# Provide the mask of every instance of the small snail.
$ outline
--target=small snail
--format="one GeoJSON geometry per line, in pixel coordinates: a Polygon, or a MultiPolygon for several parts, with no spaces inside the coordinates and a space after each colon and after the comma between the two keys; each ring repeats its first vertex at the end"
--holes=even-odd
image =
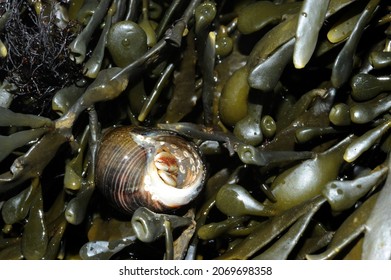
{"type": "Polygon", "coordinates": [[[103,135],[97,157],[96,176],[97,186],[108,199],[119,209],[127,214],[131,214],[138,208],[142,206],[156,212],[162,212],[180,207],[187,204],[195,198],[201,190],[206,177],[206,168],[196,146],[173,132],[166,130],[150,129],[132,126],[125,126],[111,129],[103,135]]]}

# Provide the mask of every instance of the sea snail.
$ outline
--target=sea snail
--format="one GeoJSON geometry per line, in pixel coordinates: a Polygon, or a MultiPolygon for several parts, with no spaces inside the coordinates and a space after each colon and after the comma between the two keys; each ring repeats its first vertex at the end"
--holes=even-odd
{"type": "Polygon", "coordinates": [[[206,173],[206,167],[196,145],[175,133],[170,131],[131,126],[124,126],[111,129],[104,134],[98,151],[96,171],[96,184],[103,194],[111,202],[113,206],[125,213],[131,214],[138,208],[142,206],[156,212],[165,212],[187,204],[193,200],[200,192],[204,184],[206,173]]]}

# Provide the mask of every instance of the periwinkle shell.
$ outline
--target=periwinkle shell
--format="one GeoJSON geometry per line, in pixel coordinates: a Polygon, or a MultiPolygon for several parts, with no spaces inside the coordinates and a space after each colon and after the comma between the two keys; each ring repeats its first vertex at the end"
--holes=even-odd
{"type": "Polygon", "coordinates": [[[205,179],[206,169],[201,156],[196,146],[191,142],[170,131],[153,129],[131,126],[112,128],[103,137],[98,153],[96,172],[97,186],[116,208],[128,214],[132,214],[136,209],[142,206],[156,212],[164,212],[188,204],[198,195],[202,188],[205,179]]]}

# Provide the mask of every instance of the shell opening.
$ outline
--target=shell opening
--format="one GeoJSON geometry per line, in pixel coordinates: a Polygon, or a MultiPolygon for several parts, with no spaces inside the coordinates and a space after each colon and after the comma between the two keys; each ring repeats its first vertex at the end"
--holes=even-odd
{"type": "Polygon", "coordinates": [[[145,181],[146,183],[145,188],[151,195],[152,199],[159,202],[168,207],[178,207],[187,204],[197,196],[202,187],[205,177],[205,167],[199,153],[195,146],[176,136],[168,136],[155,142],[162,144],[156,147],[156,152],[152,159],[153,163],[149,165],[145,181]]]}
{"type": "Polygon", "coordinates": [[[161,150],[163,151],[157,153],[154,159],[154,164],[157,170],[157,172],[162,181],[168,185],[173,187],[177,187],[177,183],[178,165],[176,158],[170,153],[164,150],[161,150]]]}

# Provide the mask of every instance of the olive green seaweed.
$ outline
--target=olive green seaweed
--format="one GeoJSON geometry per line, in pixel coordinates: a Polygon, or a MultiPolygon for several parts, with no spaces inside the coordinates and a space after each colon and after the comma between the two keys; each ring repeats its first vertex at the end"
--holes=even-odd
{"type": "Polygon", "coordinates": [[[358,238],[365,230],[365,224],[377,199],[378,195],[374,195],[369,198],[348,217],[342,224],[335,233],[327,249],[323,252],[319,254],[311,254],[306,256],[307,259],[314,260],[327,259],[331,259],[338,255],[340,251],[354,240],[358,238]]]}
{"type": "Polygon", "coordinates": [[[363,124],[368,123],[372,121],[377,117],[382,114],[390,110],[391,106],[391,99],[390,95],[386,94],[381,94],[367,101],[363,102],[358,102],[351,105],[350,110],[350,116],[353,123],[359,124],[363,124]]]}
{"type": "Polygon", "coordinates": [[[297,129],[296,132],[295,136],[297,143],[303,143],[307,142],[316,138],[322,137],[331,134],[335,134],[340,132],[333,127],[329,126],[330,127],[305,127],[297,129]]]}
{"type": "Polygon", "coordinates": [[[132,227],[138,239],[142,241],[147,243],[152,242],[164,235],[166,244],[166,259],[174,259],[174,252],[172,230],[179,227],[187,226],[192,223],[191,219],[187,217],[182,217],[174,215],[160,214],[155,213],[148,209],[143,207],[139,207],[134,213],[132,217],[132,227]]]}
{"type": "Polygon", "coordinates": [[[149,0],[143,0],[142,3],[142,12],[141,17],[139,21],[139,25],[144,31],[146,35],[147,39],[147,46],[150,47],[154,46],[156,44],[157,40],[156,34],[154,29],[153,24],[149,19],[149,0]]]}
{"type": "Polygon", "coordinates": [[[0,161],[1,161],[18,148],[23,146],[30,142],[37,140],[45,133],[49,131],[49,128],[43,127],[44,128],[39,128],[35,129],[27,130],[16,132],[8,136],[0,136],[0,143],[2,148],[0,152],[0,161]]]}
{"type": "Polygon", "coordinates": [[[263,144],[260,148],[263,151],[286,151],[295,150],[296,140],[296,130],[302,127],[321,127],[328,126],[330,122],[329,117],[330,111],[334,103],[335,97],[337,92],[334,88],[330,88],[324,92],[324,89],[315,89],[305,94],[291,107],[283,110],[283,119],[278,118],[276,121],[277,129],[275,137],[269,141],[263,144]]]}
{"type": "Polygon", "coordinates": [[[232,249],[221,255],[216,259],[247,259],[263,248],[283,231],[293,224],[304,215],[308,214],[309,211],[314,212],[318,210],[319,208],[326,200],[322,196],[317,196],[274,217],[262,224],[241,242],[232,249]]]}
{"type": "Polygon", "coordinates": [[[201,58],[199,61],[200,67],[203,74],[202,95],[203,106],[204,114],[204,123],[209,126],[217,122],[214,117],[215,117],[213,110],[215,87],[216,84],[214,70],[215,65],[216,49],[216,36],[214,32],[209,32],[206,36],[204,49],[201,54],[201,58]]]}
{"type": "Polygon", "coordinates": [[[2,208],[2,216],[5,223],[9,225],[19,222],[26,218],[30,210],[32,201],[35,196],[35,194],[38,190],[39,186],[39,179],[33,179],[30,186],[15,196],[6,201],[2,208]]]}
{"type": "Polygon", "coordinates": [[[391,259],[391,241],[390,237],[391,231],[390,216],[389,211],[387,211],[388,204],[391,194],[390,160],[388,158],[388,170],[387,179],[381,191],[365,224],[365,233],[362,251],[362,259],[370,259],[387,260],[391,259]]]}
{"type": "Polygon", "coordinates": [[[233,126],[247,115],[248,111],[248,95],[250,90],[250,86],[246,78],[249,73],[247,67],[243,67],[237,70],[227,82],[224,87],[221,95],[219,107],[220,115],[221,120],[227,125],[233,126]]]}
{"type": "Polygon", "coordinates": [[[341,211],[346,210],[353,206],[357,201],[365,195],[371,190],[380,185],[385,179],[388,172],[388,168],[384,166],[379,166],[381,167],[376,168],[369,173],[365,171],[358,176],[352,180],[348,180],[340,181],[337,180],[327,183],[322,191],[322,193],[327,199],[333,211],[341,211]]]}
{"type": "Polygon", "coordinates": [[[286,66],[291,60],[292,55],[294,51],[294,47],[296,40],[293,38],[286,42],[280,47],[272,54],[268,58],[264,59],[261,63],[252,68],[249,74],[248,79],[249,85],[254,88],[267,92],[273,90],[276,86],[286,66]]]}
{"type": "Polygon", "coordinates": [[[331,81],[334,87],[338,88],[348,81],[348,79],[353,69],[354,56],[356,49],[365,27],[369,22],[377,8],[380,0],[371,0],[367,5],[361,15],[350,36],[344,45],[344,46],[334,62],[331,78],[331,81]]]}
{"type": "Polygon", "coordinates": [[[214,1],[205,1],[196,7],[194,17],[195,15],[195,34],[199,34],[208,27],[209,27],[215,17],[217,12],[215,3],[212,2],[214,1]]]}
{"type": "Polygon", "coordinates": [[[272,24],[282,21],[284,17],[288,14],[292,14],[296,13],[300,9],[301,3],[297,2],[289,2],[278,4],[276,4],[270,1],[258,1],[246,6],[239,10],[238,15],[238,29],[241,33],[245,34],[249,34],[260,30],[266,26],[272,24]]]}
{"type": "Polygon", "coordinates": [[[277,213],[273,208],[273,206],[266,206],[259,202],[254,198],[251,195],[246,189],[239,185],[235,184],[226,184],[219,189],[216,196],[216,206],[220,211],[228,216],[244,216],[248,215],[263,216],[273,216],[277,213]],[[227,201],[232,201],[228,205],[227,201]]]}
{"type": "Polygon", "coordinates": [[[61,145],[66,142],[66,138],[64,136],[54,133],[47,133],[40,140],[33,145],[27,153],[17,158],[10,167],[10,171],[0,175],[0,194],[14,188],[24,181],[41,175],[43,170],[52,159],[61,145]]]}
{"type": "Polygon", "coordinates": [[[271,187],[274,195],[277,201],[276,203],[267,203],[279,210],[286,210],[311,198],[320,194],[325,184],[337,178],[340,169],[343,162],[343,152],[352,141],[354,136],[349,136],[328,150],[319,154],[314,159],[309,159],[286,170],[277,176],[274,180],[271,187]]]}
{"type": "Polygon", "coordinates": [[[294,47],[293,58],[293,62],[296,68],[300,69],[304,67],[309,61],[315,49],[318,39],[318,35],[321,28],[323,24],[329,4],[329,0],[324,1],[308,0],[304,0],[301,8],[300,13],[298,20],[296,34],[296,39],[294,47]]]}
{"type": "Polygon", "coordinates": [[[28,221],[24,229],[24,233],[21,242],[21,250],[24,257],[29,260],[37,259],[41,259],[45,255],[47,248],[49,240],[48,236],[47,227],[45,220],[43,208],[43,203],[41,186],[37,185],[37,190],[34,194],[32,199],[27,221],[28,221]]]}
{"type": "Polygon", "coordinates": [[[222,25],[217,33],[216,38],[215,48],[216,56],[220,58],[222,58],[228,56],[233,51],[234,45],[234,41],[230,36],[229,32],[228,31],[228,27],[222,25]]]}
{"type": "Polygon", "coordinates": [[[382,136],[386,133],[391,125],[391,121],[389,120],[370,130],[369,130],[359,137],[353,140],[351,144],[347,147],[344,153],[344,160],[348,162],[352,162],[357,159],[360,155],[372,147],[375,143],[379,141],[382,136]]]}
{"type": "Polygon", "coordinates": [[[243,216],[239,216],[241,217],[229,217],[225,220],[220,222],[206,224],[200,227],[197,232],[199,238],[203,240],[208,240],[216,238],[227,232],[232,229],[238,227],[242,225],[242,223],[247,221],[249,217],[243,216]]]}
{"type": "Polygon", "coordinates": [[[83,70],[85,76],[91,78],[96,78],[97,75],[101,68],[103,62],[107,40],[107,38],[108,32],[111,26],[113,13],[114,13],[114,9],[113,5],[115,4],[114,1],[112,5],[109,9],[109,11],[106,17],[105,24],[98,42],[91,56],[88,60],[84,65],[83,70]]]}
{"type": "Polygon", "coordinates": [[[263,140],[262,128],[261,125],[262,107],[261,105],[253,104],[248,104],[248,114],[244,118],[237,122],[234,128],[233,132],[239,139],[245,143],[254,146],[260,145],[263,140]]]}
{"type": "Polygon", "coordinates": [[[159,79],[156,83],[154,88],[152,92],[145,102],[144,102],[139,115],[138,117],[138,121],[142,121],[141,122],[145,120],[152,109],[153,106],[156,102],[165,86],[167,85],[168,81],[172,74],[174,70],[174,65],[172,64],[168,64],[162,73],[159,79]]]}
{"type": "Polygon", "coordinates": [[[69,46],[71,52],[74,60],[79,64],[85,60],[87,50],[87,46],[90,40],[93,33],[96,29],[105,15],[110,4],[110,1],[100,1],[93,13],[85,28],[82,31],[69,46]]]}
{"type": "MultiPolygon", "coordinates": [[[[174,123],[179,121],[193,110],[193,109],[201,94],[196,91],[196,54],[193,34],[189,33],[187,36],[187,46],[184,51],[182,60],[178,72],[174,74],[173,80],[174,86],[172,96],[167,108],[164,120],[167,123],[174,123]]],[[[170,67],[174,68],[173,65],[170,67]]],[[[164,85],[168,82],[167,80],[164,85]]],[[[164,72],[162,76],[166,73],[164,72]]]]}
{"type": "Polygon", "coordinates": [[[277,126],[275,121],[272,116],[268,115],[264,115],[261,119],[261,130],[263,135],[267,138],[271,138],[275,135],[277,128],[277,126]]]}
{"type": "Polygon", "coordinates": [[[110,241],[91,241],[84,244],[81,248],[79,253],[81,258],[87,260],[108,260],[114,255],[135,242],[136,238],[135,236],[131,236],[120,240],[110,241]]]}
{"type": "Polygon", "coordinates": [[[382,69],[390,66],[391,64],[391,53],[388,51],[375,51],[370,54],[370,62],[372,66],[376,69],[382,69]]]}
{"type": "Polygon", "coordinates": [[[318,209],[314,208],[306,214],[297,220],[290,228],[287,233],[286,233],[281,237],[269,248],[257,256],[251,259],[258,260],[282,260],[287,259],[290,253],[296,245],[303,234],[304,230],[306,230],[308,225],[311,221],[312,217],[318,209]]]}
{"type": "Polygon", "coordinates": [[[81,80],[72,85],[68,87],[66,87],[56,92],[52,100],[52,109],[57,112],[60,116],[63,116],[71,108],[84,92],[86,88],[87,82],[85,79],[81,79],[81,80]]]}
{"type": "Polygon", "coordinates": [[[137,23],[130,21],[121,21],[112,25],[108,31],[107,38],[107,48],[112,56],[113,60],[118,67],[124,67],[135,61],[135,60],[146,52],[148,48],[147,43],[147,37],[144,31],[137,23]]]}
{"type": "MultiPolygon", "coordinates": [[[[170,5],[165,12],[158,25],[155,30],[156,34],[156,37],[160,40],[162,36],[165,29],[166,30],[168,24],[173,17],[176,11],[180,5],[182,1],[180,0],[173,0],[170,5]]],[[[135,1],[128,1],[131,2],[137,2],[135,1]]],[[[159,7],[161,6],[157,5],[155,6],[159,7]]]]}
{"type": "Polygon", "coordinates": [[[46,127],[44,126],[51,127],[53,126],[53,121],[47,118],[39,116],[33,115],[28,114],[16,113],[8,109],[1,107],[0,108],[0,126],[25,126],[33,128],[46,127]]]}
{"type": "Polygon", "coordinates": [[[64,181],[64,188],[70,190],[75,191],[80,189],[82,184],[83,177],[83,173],[85,168],[84,164],[86,148],[87,148],[89,133],[90,133],[89,126],[87,126],[79,142],[79,147],[76,156],[67,162],[65,166],[64,181]]]}
{"type": "Polygon", "coordinates": [[[337,126],[346,126],[351,124],[350,111],[350,106],[344,103],[338,103],[333,106],[330,111],[329,118],[331,123],[337,126]]]}
{"type": "Polygon", "coordinates": [[[369,74],[363,73],[359,73],[352,78],[351,83],[352,92],[351,94],[354,99],[358,101],[364,101],[369,100],[376,96],[382,92],[386,92],[391,90],[391,78],[388,76],[376,76],[369,74]]]}
{"type": "Polygon", "coordinates": [[[174,228],[188,225],[191,221],[189,218],[183,218],[172,215],[157,214],[146,208],[139,208],[135,213],[132,218],[132,226],[138,238],[139,239],[144,242],[150,242],[154,241],[163,235],[165,231],[164,221],[170,221],[172,227],[174,228]]]}

